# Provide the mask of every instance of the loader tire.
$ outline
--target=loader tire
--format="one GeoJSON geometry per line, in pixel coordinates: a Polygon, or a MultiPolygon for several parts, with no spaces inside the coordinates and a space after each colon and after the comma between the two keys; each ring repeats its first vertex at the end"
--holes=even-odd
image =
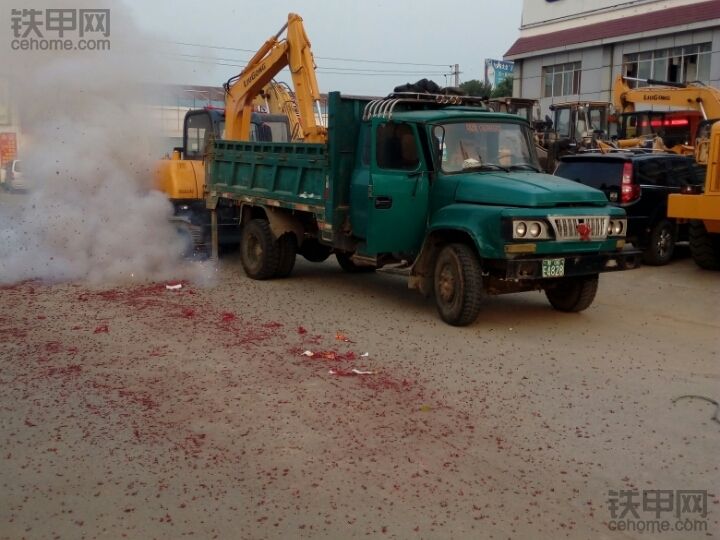
{"type": "Polygon", "coordinates": [[[264,280],[275,276],[279,266],[280,252],[278,245],[271,231],[268,221],[264,219],[252,219],[243,226],[241,238],[241,259],[244,270],[248,277],[258,280],[264,280]]]}
{"type": "Polygon", "coordinates": [[[703,222],[698,220],[691,220],[689,224],[689,241],[692,258],[699,267],[708,270],[720,270],[720,234],[709,234],[703,222]]]}

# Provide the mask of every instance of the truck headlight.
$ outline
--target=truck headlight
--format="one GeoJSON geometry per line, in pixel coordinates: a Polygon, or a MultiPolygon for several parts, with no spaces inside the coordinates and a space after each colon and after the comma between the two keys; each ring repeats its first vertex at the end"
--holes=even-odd
{"type": "Polygon", "coordinates": [[[627,219],[610,219],[608,230],[608,236],[619,237],[623,237],[626,235],[627,225],[627,219]]]}
{"type": "Polygon", "coordinates": [[[551,237],[549,233],[549,227],[547,223],[539,220],[526,219],[524,220],[513,220],[512,225],[513,239],[531,239],[535,240],[540,239],[548,239],[551,237]]]}

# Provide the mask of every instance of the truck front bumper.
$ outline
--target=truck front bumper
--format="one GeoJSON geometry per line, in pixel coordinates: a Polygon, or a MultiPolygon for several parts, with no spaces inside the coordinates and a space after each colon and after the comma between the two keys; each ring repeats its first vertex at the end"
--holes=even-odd
{"type": "Polygon", "coordinates": [[[627,249],[619,252],[549,256],[528,258],[517,258],[500,261],[500,265],[495,265],[495,276],[502,279],[519,280],[530,280],[555,279],[555,278],[542,275],[543,261],[551,260],[564,259],[564,272],[563,277],[590,275],[604,272],[626,270],[635,268],[639,265],[641,258],[641,251],[627,249]]]}

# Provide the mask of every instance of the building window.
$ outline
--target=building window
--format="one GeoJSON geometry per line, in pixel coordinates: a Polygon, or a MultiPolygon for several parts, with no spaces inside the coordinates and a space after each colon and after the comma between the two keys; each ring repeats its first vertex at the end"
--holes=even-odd
{"type": "MultiPolygon", "coordinates": [[[[645,52],[623,55],[624,75],[631,78],[644,79],[651,79],[674,82],[686,82],[699,81],[709,83],[710,73],[711,43],[700,44],[669,48],[645,52]]],[[[632,87],[647,86],[647,82],[639,81],[628,81],[632,87]]]]}
{"type": "Polygon", "coordinates": [[[543,78],[544,84],[543,97],[552,97],[579,94],[580,88],[581,66],[581,62],[574,62],[543,67],[543,78]]]}

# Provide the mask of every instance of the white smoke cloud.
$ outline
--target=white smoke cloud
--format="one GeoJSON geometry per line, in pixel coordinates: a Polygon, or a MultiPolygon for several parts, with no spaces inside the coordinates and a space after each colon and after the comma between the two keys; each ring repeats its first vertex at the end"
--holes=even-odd
{"type": "Polygon", "coordinates": [[[164,195],[151,189],[153,162],[169,150],[162,147],[159,128],[152,120],[146,105],[149,82],[160,83],[171,78],[160,56],[148,54],[148,36],[143,36],[129,16],[127,9],[120,2],[73,2],[71,6],[64,3],[43,1],[15,7],[25,9],[74,8],[110,8],[111,31],[109,51],[11,51],[10,7],[1,19],[8,26],[0,29],[0,48],[4,59],[0,74],[9,78],[12,98],[17,110],[26,143],[19,148],[24,174],[33,188],[25,200],[16,205],[0,205],[0,283],[36,278],[50,280],[83,280],[106,283],[135,280],[191,277],[199,268],[179,260],[185,244],[168,221],[173,209],[164,195]]]}

